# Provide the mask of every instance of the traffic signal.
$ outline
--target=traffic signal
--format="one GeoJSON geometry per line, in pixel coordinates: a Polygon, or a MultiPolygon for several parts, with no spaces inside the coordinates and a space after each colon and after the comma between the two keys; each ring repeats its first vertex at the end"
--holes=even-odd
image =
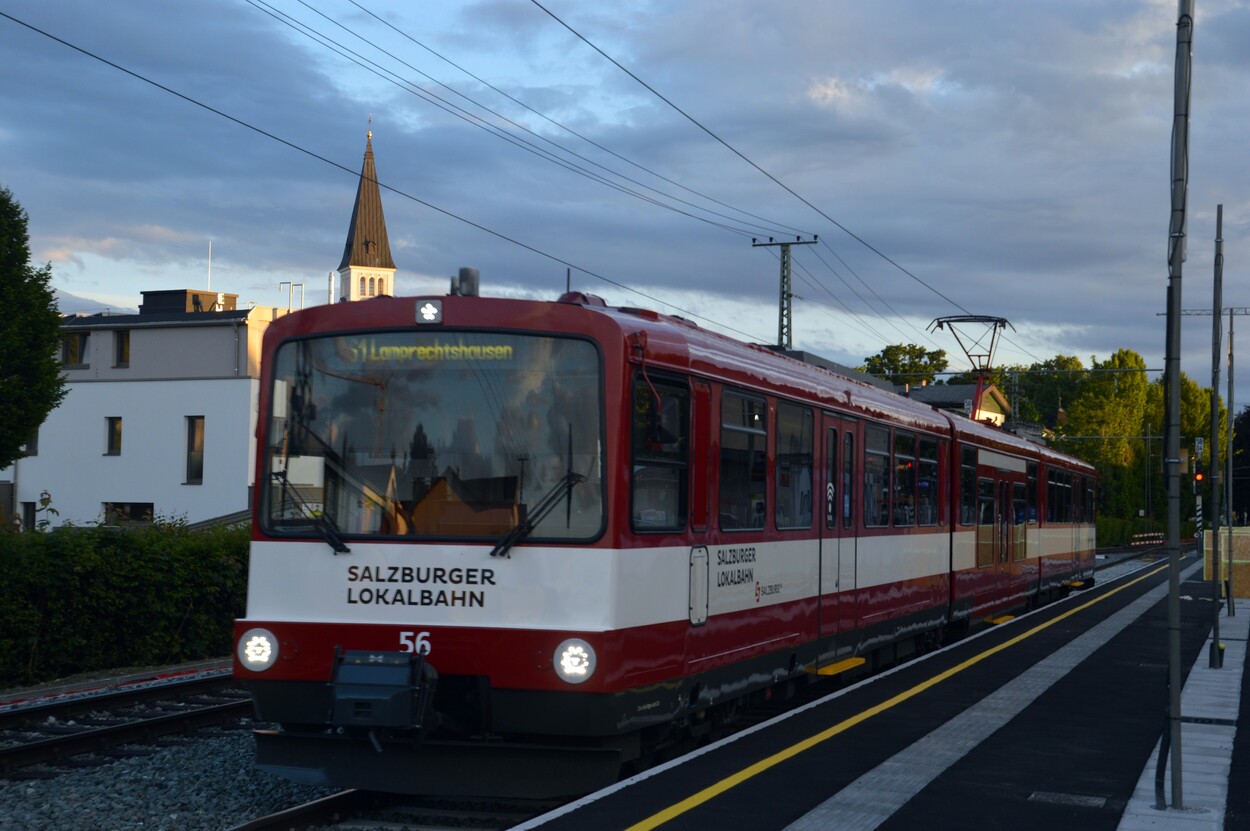
{"type": "Polygon", "coordinates": [[[1200,483],[1204,481],[1204,475],[1203,471],[1199,469],[1200,470],[1195,470],[1194,477],[1195,483],[1200,483]]]}

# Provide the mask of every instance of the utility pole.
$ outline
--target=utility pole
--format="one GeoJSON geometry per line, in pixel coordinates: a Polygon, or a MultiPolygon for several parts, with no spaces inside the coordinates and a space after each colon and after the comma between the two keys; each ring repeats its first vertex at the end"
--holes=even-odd
{"type": "MultiPolygon", "coordinates": [[[[1216,310],[1181,310],[1181,316],[1201,316],[1212,315],[1218,318],[1222,313],[1227,312],[1229,331],[1227,357],[1227,404],[1228,422],[1222,480],[1224,507],[1226,512],[1228,532],[1224,567],[1229,583],[1229,590],[1226,596],[1228,617],[1235,616],[1235,602],[1231,587],[1233,568],[1233,527],[1235,515],[1233,497],[1234,482],[1232,469],[1235,428],[1234,380],[1234,326],[1235,316],[1250,315],[1250,307],[1227,307],[1216,310]]],[[[1216,268],[1222,282],[1223,261],[1222,242],[1222,231],[1217,231],[1216,268]]],[[[1222,225],[1222,205],[1217,214],[1217,223],[1222,225]]]]}
{"type": "MultiPolygon", "coordinates": [[[[1178,0],[1177,38],[1174,81],[1174,116],[1171,146],[1171,208],[1167,249],[1169,268],[1167,300],[1165,412],[1166,416],[1165,462],[1168,496],[1169,597],[1168,602],[1168,719],[1159,762],[1159,774],[1164,768],[1167,753],[1171,754],[1171,793],[1173,810],[1183,810],[1180,638],[1180,484],[1181,470],[1180,447],[1180,380],[1182,281],[1187,226],[1188,138],[1194,0],[1178,0]]],[[[1165,808],[1160,778],[1156,778],[1156,807],[1165,808]]]]}
{"type": "MultiPolygon", "coordinates": [[[[1217,224],[1213,292],[1212,325],[1212,380],[1210,412],[1211,430],[1211,461],[1208,467],[1211,478],[1209,489],[1212,509],[1212,554],[1211,563],[1213,620],[1212,641],[1209,653],[1209,668],[1222,668],[1222,652],[1220,648],[1219,622],[1220,578],[1220,489],[1221,469],[1218,464],[1219,448],[1219,377],[1221,326],[1220,313],[1222,306],[1222,203],[1217,208],[1217,224]]],[[[1203,542],[1200,536],[1199,545],[1203,542]]]]}
{"type": "MultiPolygon", "coordinates": [[[[1233,575],[1232,571],[1233,555],[1233,538],[1232,525],[1234,520],[1233,483],[1233,444],[1235,417],[1233,394],[1234,352],[1233,342],[1234,338],[1233,323],[1234,317],[1231,308],[1229,314],[1228,376],[1227,380],[1229,424],[1227,432],[1227,443],[1225,461],[1226,480],[1225,485],[1226,502],[1229,520],[1228,557],[1228,569],[1229,589],[1227,598],[1229,616],[1235,616],[1235,606],[1233,592],[1233,575]]],[[[1221,247],[1219,262],[1222,270],[1223,255],[1221,247]]]]}
{"type": "Polygon", "coordinates": [[[771,236],[768,242],[762,243],[753,238],[752,243],[753,247],[781,247],[781,263],[779,309],[778,347],[788,350],[792,348],[792,271],[791,246],[795,245],[814,244],[819,240],[815,234],[811,240],[803,240],[799,236],[793,241],[776,242],[771,236]]]}

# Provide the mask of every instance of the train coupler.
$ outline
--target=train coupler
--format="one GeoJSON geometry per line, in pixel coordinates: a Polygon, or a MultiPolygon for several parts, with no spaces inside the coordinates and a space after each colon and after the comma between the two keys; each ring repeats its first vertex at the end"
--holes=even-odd
{"type": "Polygon", "coordinates": [[[349,651],[336,656],[331,689],[331,710],[329,721],[333,726],[368,728],[371,734],[379,728],[406,730],[420,730],[432,721],[430,712],[438,677],[437,672],[420,653],[349,651]]]}

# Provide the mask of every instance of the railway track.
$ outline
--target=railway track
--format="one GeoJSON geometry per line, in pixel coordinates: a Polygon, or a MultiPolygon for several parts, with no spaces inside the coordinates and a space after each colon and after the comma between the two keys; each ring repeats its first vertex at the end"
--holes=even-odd
{"type": "Polygon", "coordinates": [[[107,690],[63,700],[37,701],[0,710],[0,778],[45,778],[56,775],[56,768],[73,763],[69,760],[88,754],[107,755],[123,745],[146,744],[173,735],[195,731],[204,727],[238,723],[251,715],[251,703],[245,692],[237,688],[227,672],[184,680],[174,680],[142,687],[107,690]]]}

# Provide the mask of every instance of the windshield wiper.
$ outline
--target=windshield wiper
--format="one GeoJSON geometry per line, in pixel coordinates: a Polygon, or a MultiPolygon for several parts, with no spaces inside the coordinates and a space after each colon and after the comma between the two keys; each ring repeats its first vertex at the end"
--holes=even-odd
{"type": "Polygon", "coordinates": [[[527,516],[509,531],[490,552],[490,557],[500,557],[509,556],[510,549],[518,542],[527,537],[542,520],[567,496],[571,501],[572,489],[587,478],[581,474],[571,471],[563,476],[549,492],[542,497],[532,511],[526,511],[527,516]]]}
{"type": "Polygon", "coordinates": [[[335,554],[351,554],[350,550],[343,540],[341,531],[331,516],[324,511],[314,512],[299,494],[297,489],[290,483],[285,471],[273,471],[271,477],[282,484],[282,502],[286,501],[288,497],[299,507],[304,518],[308,520],[315,532],[331,547],[335,554]]]}

